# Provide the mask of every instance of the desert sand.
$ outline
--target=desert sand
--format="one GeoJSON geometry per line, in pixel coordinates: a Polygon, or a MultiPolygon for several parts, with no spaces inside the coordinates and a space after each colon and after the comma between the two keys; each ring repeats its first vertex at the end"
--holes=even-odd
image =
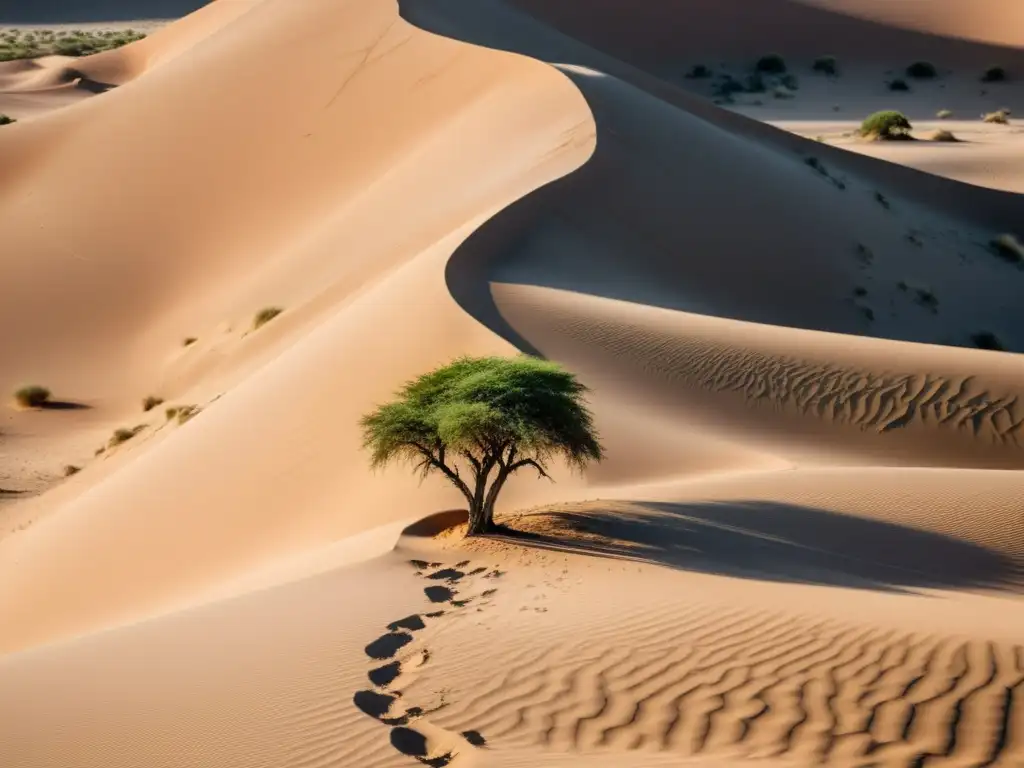
{"type": "Polygon", "coordinates": [[[62,3],[0,15],[0,25],[152,25],[145,40],[94,56],[0,63],[0,109],[18,120],[0,128],[0,392],[44,384],[59,407],[0,407],[0,765],[21,768],[432,766],[965,766],[1019,768],[1024,762],[1024,326],[1019,267],[991,247],[1000,234],[1024,238],[1020,116],[1024,109],[1024,10],[1010,0],[760,0],[352,0],[62,3]],[[440,479],[368,468],[357,419],[409,378],[458,356],[520,352],[560,361],[587,383],[608,459],[581,477],[556,467],[554,483],[517,475],[499,500],[499,520],[514,532],[466,540],[459,494],[440,479]],[[713,82],[776,51],[800,80],[783,98],[745,93],[718,104],[713,82]],[[852,134],[870,111],[902,109],[919,142],[865,142],[852,134]],[[918,59],[935,62],[940,76],[894,93],[884,84],[918,59]],[[841,63],[835,78],[810,69],[825,54],[841,63]],[[983,124],[980,113],[1010,108],[1009,125],[983,124]],[[923,138],[940,126],[963,140],[951,145],[923,138]],[[989,66],[1006,67],[1007,82],[980,84],[989,66]],[[264,307],[282,311],[257,329],[253,317],[264,307]],[[715,77],[685,77],[699,63],[715,77]]]}

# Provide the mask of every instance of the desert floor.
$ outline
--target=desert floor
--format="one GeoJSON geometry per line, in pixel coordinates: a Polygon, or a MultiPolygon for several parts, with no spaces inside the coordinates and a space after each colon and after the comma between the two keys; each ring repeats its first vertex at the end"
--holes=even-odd
{"type": "Polygon", "coordinates": [[[640,0],[265,0],[61,2],[0,11],[0,27],[145,28],[148,38],[95,56],[0,63],[0,111],[18,120],[0,131],[0,393],[39,383],[54,393],[50,408],[0,407],[0,764],[17,768],[305,768],[397,766],[840,766],[1021,768],[1024,748],[1024,271],[991,244],[1003,234],[1024,239],[1024,6],[1012,0],[640,0]],[[587,383],[608,459],[579,476],[557,466],[554,483],[518,475],[500,497],[500,534],[465,540],[458,492],[434,476],[421,483],[407,468],[370,471],[357,420],[408,379],[457,356],[522,352],[557,360],[587,383]],[[868,142],[855,135],[863,117],[879,108],[904,111],[917,142],[868,142]],[[781,54],[794,80],[720,98],[723,75],[745,80],[766,53],[781,54]],[[916,61],[934,62],[939,75],[894,93],[885,85],[916,61]],[[835,77],[812,70],[822,55],[836,56],[835,77]],[[981,114],[1008,108],[1008,125],[982,123],[981,114]],[[990,66],[1006,68],[1006,82],[980,83],[990,66]],[[282,311],[261,327],[253,318],[264,307],[282,311]],[[928,140],[941,127],[961,142],[928,140]],[[712,77],[686,77],[700,63],[712,77]]]}

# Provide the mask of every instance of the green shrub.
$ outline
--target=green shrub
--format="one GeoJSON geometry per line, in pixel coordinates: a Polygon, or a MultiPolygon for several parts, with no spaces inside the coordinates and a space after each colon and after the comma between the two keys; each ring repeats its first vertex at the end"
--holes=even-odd
{"type": "Polygon", "coordinates": [[[860,130],[860,136],[889,140],[905,138],[909,138],[909,132],[913,127],[905,115],[897,111],[888,110],[874,113],[863,121],[860,130]]]}
{"type": "Polygon", "coordinates": [[[761,57],[756,63],[755,67],[756,71],[771,74],[780,74],[786,72],[787,68],[785,61],[782,56],[776,53],[772,53],[761,57]]]}
{"type": "Polygon", "coordinates": [[[981,76],[981,81],[988,83],[1005,81],[1007,78],[1006,70],[1001,67],[996,66],[988,69],[981,76]]]}
{"type": "Polygon", "coordinates": [[[987,123],[1002,124],[1004,125],[1009,123],[1009,110],[1002,109],[991,113],[984,114],[982,117],[983,122],[987,123]]]}
{"type": "Polygon", "coordinates": [[[165,415],[167,420],[169,421],[175,418],[178,414],[180,410],[178,406],[171,406],[165,409],[165,415]]]}
{"type": "Polygon", "coordinates": [[[119,32],[111,31],[95,31],[85,32],[78,30],[69,33],[62,31],[55,34],[51,31],[29,32],[23,35],[19,30],[13,30],[0,38],[0,61],[35,58],[50,55],[83,56],[117,48],[144,38],[144,34],[131,30],[119,32]]]}
{"type": "Polygon", "coordinates": [[[143,399],[142,406],[143,410],[147,412],[160,405],[164,402],[163,398],[151,395],[143,399]]]}
{"type": "Polygon", "coordinates": [[[178,408],[177,419],[179,425],[184,424],[200,413],[201,409],[195,405],[183,405],[178,408]]]}
{"type": "Polygon", "coordinates": [[[953,111],[946,109],[937,111],[936,117],[940,119],[947,119],[953,116],[953,111]]]}
{"type": "Polygon", "coordinates": [[[12,124],[16,122],[16,120],[4,114],[0,114],[0,126],[12,124]]]}
{"type": "Polygon", "coordinates": [[[812,65],[812,71],[822,73],[830,76],[834,76],[838,74],[838,64],[835,56],[823,56],[816,59],[812,65]]]}
{"type": "Polygon", "coordinates": [[[36,385],[30,385],[21,388],[16,391],[14,395],[15,400],[19,406],[26,408],[42,408],[50,402],[51,391],[44,387],[36,385]]]}
{"type": "Polygon", "coordinates": [[[274,307],[268,307],[259,311],[254,317],[253,330],[258,329],[275,318],[283,312],[282,309],[274,307]]]}
{"type": "Polygon", "coordinates": [[[909,86],[904,80],[900,79],[894,79],[888,83],[888,88],[892,91],[905,92],[910,90],[909,86]]]}
{"type": "Polygon", "coordinates": [[[916,79],[931,79],[937,77],[938,73],[937,69],[932,63],[925,61],[918,61],[913,63],[906,68],[906,75],[916,79]]]}

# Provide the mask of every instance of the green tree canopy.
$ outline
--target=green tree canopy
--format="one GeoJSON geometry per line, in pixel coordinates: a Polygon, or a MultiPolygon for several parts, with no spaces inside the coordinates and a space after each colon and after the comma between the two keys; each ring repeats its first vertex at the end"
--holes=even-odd
{"type": "Polygon", "coordinates": [[[589,461],[600,461],[604,454],[585,401],[588,389],[557,364],[526,356],[512,358],[462,358],[406,383],[392,402],[380,406],[361,419],[365,447],[370,451],[375,469],[396,460],[410,462],[422,476],[439,471],[463,493],[469,504],[469,536],[492,529],[495,500],[510,475],[528,466],[547,478],[549,461],[562,457],[572,468],[582,470],[589,461]]]}

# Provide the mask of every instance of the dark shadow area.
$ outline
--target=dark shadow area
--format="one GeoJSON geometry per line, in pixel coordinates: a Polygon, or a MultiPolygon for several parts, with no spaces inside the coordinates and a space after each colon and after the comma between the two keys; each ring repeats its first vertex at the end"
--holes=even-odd
{"type": "Polygon", "coordinates": [[[475,730],[469,730],[462,732],[462,736],[472,745],[478,747],[482,747],[486,746],[486,740],[480,732],[475,730]]]}
{"type": "Polygon", "coordinates": [[[680,504],[656,502],[625,502],[602,510],[541,512],[516,520],[517,531],[504,527],[494,538],[532,547],[638,561],[684,570],[753,579],[893,591],[926,588],[1020,590],[1024,582],[1024,563],[984,547],[941,534],[823,510],[773,502],[735,502],[680,504]]]}
{"type": "Polygon", "coordinates": [[[56,410],[60,411],[69,410],[90,410],[92,406],[80,403],[68,401],[50,400],[38,407],[43,410],[56,410]]]}
{"type": "Polygon", "coordinates": [[[399,630],[419,631],[425,628],[425,624],[421,616],[416,614],[394,621],[387,625],[387,629],[393,632],[399,630]]]}
{"type": "Polygon", "coordinates": [[[449,754],[434,758],[428,758],[428,744],[424,735],[412,729],[401,727],[392,728],[390,739],[392,746],[401,753],[415,758],[424,764],[434,768],[442,768],[450,763],[453,756],[449,754]]]}
{"type": "Polygon", "coordinates": [[[405,632],[394,632],[382,636],[365,647],[365,653],[372,658],[377,659],[386,659],[390,658],[399,650],[413,640],[412,635],[405,632]]]}
{"type": "Polygon", "coordinates": [[[211,0],[1,0],[0,5],[0,24],[16,25],[21,24],[40,24],[91,23],[156,19],[172,19],[186,15],[208,4],[211,0]]]}
{"type": "Polygon", "coordinates": [[[428,578],[432,580],[442,580],[451,583],[456,583],[467,575],[463,572],[454,568],[445,568],[429,575],[428,578]]]}
{"type": "MultiPolygon", "coordinates": [[[[434,513],[416,521],[402,530],[401,537],[431,538],[447,529],[468,521],[468,511],[464,509],[454,509],[434,513]]],[[[413,564],[420,568],[433,567],[439,567],[442,563],[430,563],[420,560],[411,560],[413,564]]]]}
{"type": "Polygon", "coordinates": [[[454,596],[454,592],[449,588],[442,586],[431,586],[424,589],[425,594],[432,603],[438,603],[451,601],[454,596]]]}
{"type": "Polygon", "coordinates": [[[386,687],[401,675],[401,663],[396,661],[372,670],[368,673],[368,677],[373,684],[381,687],[386,687]]]}
{"type": "Polygon", "coordinates": [[[380,720],[388,721],[390,718],[385,717],[389,711],[391,706],[398,698],[394,696],[369,690],[363,690],[356,693],[353,698],[354,703],[356,707],[366,714],[380,720]]]}

